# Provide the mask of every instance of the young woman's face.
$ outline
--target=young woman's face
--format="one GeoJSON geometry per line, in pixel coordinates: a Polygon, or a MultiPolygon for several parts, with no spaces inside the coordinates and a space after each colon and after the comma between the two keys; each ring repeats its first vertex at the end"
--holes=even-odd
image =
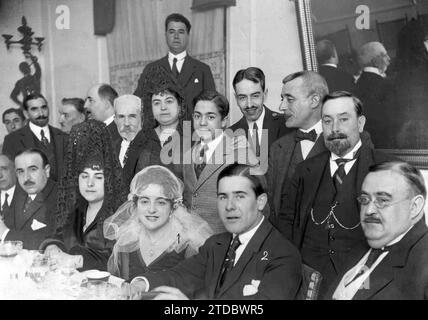
{"type": "Polygon", "coordinates": [[[158,229],[164,226],[168,222],[172,209],[172,205],[171,201],[166,196],[163,189],[160,185],[154,184],[149,184],[143,191],[139,193],[137,204],[138,216],[139,221],[143,224],[146,229],[153,231],[158,229]]]}
{"type": "Polygon", "coordinates": [[[168,91],[163,92],[158,94],[154,94],[152,97],[152,107],[153,115],[159,124],[164,126],[169,125],[176,123],[179,119],[180,107],[176,98],[173,94],[168,91]]]}
{"type": "Polygon", "coordinates": [[[82,196],[90,203],[93,203],[104,200],[104,174],[103,170],[94,170],[90,168],[85,168],[79,175],[79,190],[82,196]]]}

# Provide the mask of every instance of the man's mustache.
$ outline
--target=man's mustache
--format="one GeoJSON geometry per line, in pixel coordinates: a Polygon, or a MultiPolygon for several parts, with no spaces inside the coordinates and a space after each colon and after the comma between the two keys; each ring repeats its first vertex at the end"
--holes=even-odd
{"type": "Polygon", "coordinates": [[[336,139],[346,139],[347,137],[347,135],[342,133],[333,133],[331,134],[326,138],[330,141],[336,139]]]}
{"type": "Polygon", "coordinates": [[[49,118],[45,116],[44,116],[40,116],[35,119],[37,120],[45,120],[49,118]]]}
{"type": "Polygon", "coordinates": [[[24,186],[30,186],[35,185],[35,182],[34,182],[30,180],[26,180],[24,183],[24,186]]]}
{"type": "Polygon", "coordinates": [[[366,223],[381,223],[381,220],[376,218],[368,217],[363,220],[365,224],[366,223]]]}

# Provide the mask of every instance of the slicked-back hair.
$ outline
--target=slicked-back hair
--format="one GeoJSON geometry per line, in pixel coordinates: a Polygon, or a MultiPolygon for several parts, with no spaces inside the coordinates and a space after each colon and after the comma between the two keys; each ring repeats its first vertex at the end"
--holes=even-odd
{"type": "Polygon", "coordinates": [[[219,113],[220,113],[222,121],[229,113],[229,103],[226,97],[216,91],[206,90],[205,90],[193,100],[194,106],[196,106],[197,102],[202,101],[209,101],[213,102],[216,106],[219,113]]]}
{"type": "Polygon", "coordinates": [[[48,157],[46,155],[43,151],[37,148],[30,148],[21,151],[16,154],[15,159],[19,156],[23,155],[32,154],[39,154],[42,159],[42,164],[44,169],[49,163],[48,157]]]}
{"type": "Polygon", "coordinates": [[[359,117],[363,115],[363,105],[361,101],[356,96],[349,92],[345,91],[335,91],[325,96],[322,104],[324,105],[327,101],[332,100],[339,98],[348,97],[352,99],[357,116],[359,117]]]}
{"type": "Polygon", "coordinates": [[[14,108],[10,108],[6,110],[5,110],[2,115],[2,122],[5,123],[5,116],[9,114],[14,113],[18,115],[21,119],[23,121],[25,121],[25,117],[23,111],[20,109],[14,108]]]}
{"type": "Polygon", "coordinates": [[[61,101],[63,105],[69,104],[74,106],[76,110],[80,113],[85,114],[84,104],[85,104],[84,100],[80,98],[63,98],[61,101]]]}
{"type": "Polygon", "coordinates": [[[320,101],[322,101],[329,91],[327,83],[324,77],[318,73],[311,71],[300,71],[288,75],[281,81],[285,84],[293,80],[298,78],[302,78],[303,84],[307,91],[307,95],[317,94],[320,98],[320,101]]]}
{"type": "Polygon", "coordinates": [[[108,84],[101,84],[98,90],[98,94],[100,98],[105,100],[109,101],[112,107],[114,106],[114,101],[118,96],[118,94],[115,89],[108,84]]]}
{"type": "Polygon", "coordinates": [[[169,30],[168,29],[168,25],[171,21],[178,22],[185,24],[187,31],[187,33],[189,33],[191,29],[191,25],[188,19],[182,15],[178,13],[173,13],[169,15],[168,15],[166,19],[165,20],[165,31],[169,30]]]}
{"type": "Polygon", "coordinates": [[[422,195],[426,199],[427,192],[425,182],[423,177],[421,173],[418,169],[406,162],[402,161],[390,161],[374,165],[369,168],[369,173],[383,171],[391,171],[400,174],[405,180],[412,191],[414,196],[418,195],[422,195]]]}
{"type": "Polygon", "coordinates": [[[236,90],[236,84],[240,82],[245,79],[246,79],[255,83],[260,83],[263,93],[265,90],[265,76],[263,72],[260,68],[254,67],[250,67],[248,68],[239,70],[235,75],[233,81],[233,85],[235,92],[236,90]]]}
{"type": "Polygon", "coordinates": [[[251,175],[250,171],[252,167],[248,165],[244,164],[235,163],[228,166],[221,171],[217,179],[217,191],[218,189],[219,183],[222,178],[229,177],[238,176],[245,177],[251,181],[251,185],[257,197],[262,194],[266,192],[266,183],[265,179],[263,175],[251,175]]]}
{"type": "Polygon", "coordinates": [[[319,40],[316,44],[316,52],[318,63],[321,64],[325,63],[335,56],[336,48],[333,42],[327,39],[319,40]]]}
{"type": "Polygon", "coordinates": [[[45,101],[45,102],[47,106],[47,101],[45,97],[40,93],[32,93],[27,96],[26,97],[23,102],[23,106],[25,110],[28,110],[28,104],[27,106],[28,101],[33,100],[35,100],[41,98],[45,101]]]}

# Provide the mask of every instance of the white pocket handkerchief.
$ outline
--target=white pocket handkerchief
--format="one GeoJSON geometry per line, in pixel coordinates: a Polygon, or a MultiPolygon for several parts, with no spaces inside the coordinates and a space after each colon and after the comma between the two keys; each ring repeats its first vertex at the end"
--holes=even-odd
{"type": "Polygon", "coordinates": [[[31,226],[32,230],[34,231],[38,230],[47,226],[47,225],[43,223],[38,221],[35,219],[33,219],[31,226]]]}
{"type": "Polygon", "coordinates": [[[251,284],[245,285],[243,289],[243,296],[248,296],[256,294],[258,292],[258,288],[260,283],[260,280],[253,280],[252,279],[251,284]]]}
{"type": "Polygon", "coordinates": [[[194,83],[199,83],[199,82],[198,78],[195,78],[194,83]]]}

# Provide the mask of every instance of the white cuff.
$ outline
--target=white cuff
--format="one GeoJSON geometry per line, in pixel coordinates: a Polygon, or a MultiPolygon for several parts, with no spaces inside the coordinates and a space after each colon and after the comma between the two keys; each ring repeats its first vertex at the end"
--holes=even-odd
{"type": "Polygon", "coordinates": [[[10,230],[11,229],[8,229],[4,231],[0,239],[2,243],[3,242],[4,242],[5,239],[7,235],[10,230]]]}
{"type": "Polygon", "coordinates": [[[145,288],[145,292],[148,292],[149,290],[149,283],[146,277],[140,276],[136,276],[138,277],[133,278],[131,282],[129,283],[131,284],[138,281],[144,281],[146,286],[145,288]]]}

